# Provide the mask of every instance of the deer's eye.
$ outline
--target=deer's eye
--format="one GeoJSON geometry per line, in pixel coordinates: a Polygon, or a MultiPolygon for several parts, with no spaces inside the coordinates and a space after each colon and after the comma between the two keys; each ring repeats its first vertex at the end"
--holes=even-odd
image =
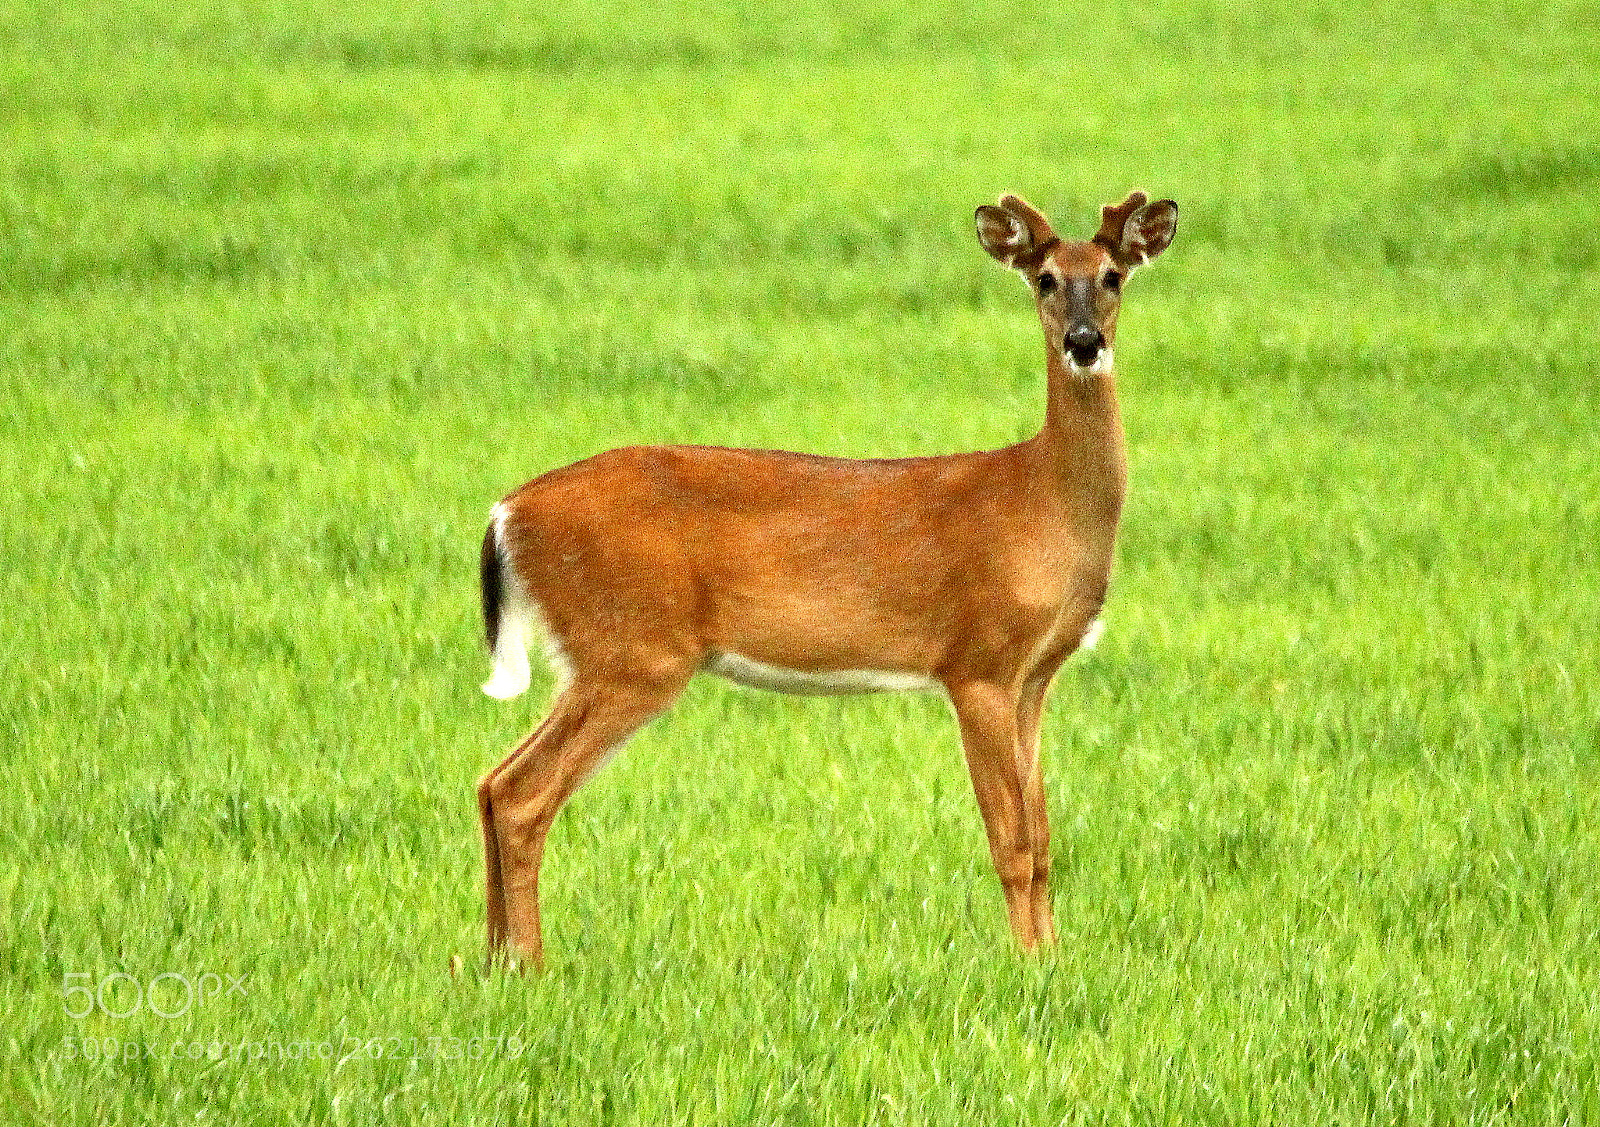
{"type": "Polygon", "coordinates": [[[1048,294],[1054,292],[1057,286],[1057,279],[1053,274],[1046,272],[1040,274],[1037,281],[1038,289],[1041,295],[1048,294]]]}
{"type": "Polygon", "coordinates": [[[1109,291],[1116,292],[1119,290],[1122,283],[1122,274],[1115,270],[1107,271],[1102,282],[1109,291]]]}

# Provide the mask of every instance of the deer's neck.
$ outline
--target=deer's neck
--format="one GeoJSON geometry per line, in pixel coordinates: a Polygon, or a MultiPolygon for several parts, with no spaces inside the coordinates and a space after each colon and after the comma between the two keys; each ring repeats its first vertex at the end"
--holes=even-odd
{"type": "Polygon", "coordinates": [[[1127,468],[1124,436],[1117,399],[1114,373],[1085,377],[1072,373],[1057,349],[1050,352],[1047,361],[1048,396],[1045,425],[1035,441],[1045,467],[1079,519],[1104,526],[1107,536],[1113,535],[1126,491],[1127,468]]]}

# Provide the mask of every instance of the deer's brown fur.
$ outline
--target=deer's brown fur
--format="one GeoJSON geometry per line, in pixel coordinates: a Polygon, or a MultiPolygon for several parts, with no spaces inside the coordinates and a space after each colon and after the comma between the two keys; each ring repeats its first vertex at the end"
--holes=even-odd
{"type": "Polygon", "coordinates": [[[486,853],[489,943],[538,963],[542,957],[537,885],[546,835],[560,806],[639,725],[666,709],[697,670],[803,693],[915,687],[941,688],[952,702],[1015,939],[1026,948],[1055,939],[1047,889],[1050,860],[1039,745],[1040,715],[1051,678],[1091,629],[1105,599],[1126,482],[1124,443],[1111,360],[1123,276],[1164,250],[1176,229],[1176,205],[1135,194],[1106,209],[1093,242],[1062,241],[1037,209],[1010,195],[975,215],[980,242],[993,257],[1022,274],[1033,290],[1046,345],[1047,409],[1038,435],[1003,449],[929,457],[854,460],[775,451],[683,446],[619,448],[546,473],[499,503],[483,548],[484,603],[498,671],[486,690],[510,696],[527,686],[525,646],[541,632],[565,675],[546,719],[479,783],[478,793],[486,853]]]}

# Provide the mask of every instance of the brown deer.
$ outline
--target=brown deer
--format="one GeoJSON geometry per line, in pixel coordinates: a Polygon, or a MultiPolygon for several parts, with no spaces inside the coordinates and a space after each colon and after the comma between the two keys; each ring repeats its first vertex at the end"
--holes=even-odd
{"type": "Polygon", "coordinates": [[[1136,192],[1103,210],[1100,228],[1090,241],[1062,241],[1039,211],[1014,194],[976,210],[977,239],[991,256],[1022,275],[1032,290],[1045,339],[1048,392],[1044,426],[1035,437],[1004,449],[941,456],[859,460],[762,450],[670,445],[615,449],[546,473],[497,503],[482,548],[482,599],[494,669],[484,691],[508,699],[529,687],[528,645],[541,638],[558,677],[554,701],[542,723],[480,781],[477,791],[486,852],[488,939],[491,956],[543,962],[538,881],[547,834],[558,809],[639,727],[668,708],[696,672],[711,672],[751,686],[803,695],[942,688],[952,704],[1014,938],[1026,950],[1056,939],[1047,887],[1051,859],[1040,750],[1041,713],[1050,682],[1065,658],[1097,635],[1126,481],[1124,441],[1114,384],[1112,351],[1124,278],[1167,248],[1176,231],[1177,205],[1136,192]]]}

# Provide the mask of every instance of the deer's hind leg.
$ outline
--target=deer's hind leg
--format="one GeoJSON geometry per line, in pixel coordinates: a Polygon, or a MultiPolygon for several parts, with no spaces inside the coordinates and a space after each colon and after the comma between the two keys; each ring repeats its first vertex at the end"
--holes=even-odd
{"type": "Polygon", "coordinates": [[[539,967],[543,960],[538,884],[546,839],[556,813],[578,788],[595,774],[637,729],[669,707],[687,682],[693,667],[687,665],[664,672],[603,676],[578,672],[571,684],[560,693],[543,723],[479,783],[479,800],[485,841],[488,930],[491,958],[501,957],[509,944],[512,959],[525,959],[539,967]]]}

